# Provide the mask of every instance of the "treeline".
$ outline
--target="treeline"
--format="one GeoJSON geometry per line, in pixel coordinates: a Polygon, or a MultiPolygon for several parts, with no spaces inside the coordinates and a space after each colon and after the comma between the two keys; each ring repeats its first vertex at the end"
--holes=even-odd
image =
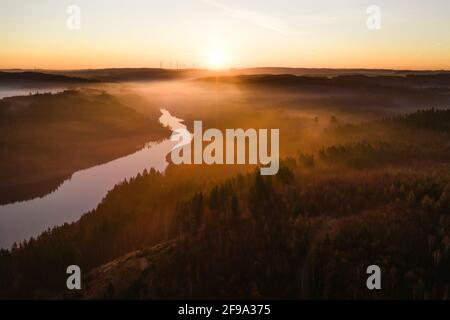
{"type": "Polygon", "coordinates": [[[425,109],[416,111],[416,112],[404,115],[400,115],[383,120],[392,125],[400,125],[405,126],[410,128],[421,129],[433,130],[437,131],[450,132],[450,109],[440,109],[433,108],[429,109],[425,109]]]}
{"type": "Polygon", "coordinates": [[[448,163],[450,159],[450,148],[448,144],[450,137],[450,109],[436,109],[432,108],[405,115],[401,115],[361,124],[343,124],[327,129],[327,134],[334,143],[319,150],[317,154],[316,162],[321,162],[327,165],[333,165],[348,166],[361,169],[375,167],[382,167],[388,165],[411,165],[415,164],[426,165],[441,163],[448,163]]]}
{"type": "Polygon", "coordinates": [[[412,161],[431,159],[436,161],[444,159],[449,159],[450,151],[438,153],[442,150],[426,150],[413,145],[398,143],[387,143],[383,142],[371,143],[362,140],[361,142],[330,146],[321,149],[318,154],[318,158],[324,163],[328,165],[338,165],[349,166],[355,168],[380,167],[389,164],[411,164],[412,161]]]}

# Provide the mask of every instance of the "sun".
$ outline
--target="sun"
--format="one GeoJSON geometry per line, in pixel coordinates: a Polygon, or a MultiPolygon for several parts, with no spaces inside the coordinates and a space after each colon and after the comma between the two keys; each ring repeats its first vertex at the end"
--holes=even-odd
{"type": "Polygon", "coordinates": [[[211,68],[218,69],[223,68],[225,65],[225,55],[222,49],[218,49],[218,48],[209,52],[208,57],[208,61],[211,68]]]}

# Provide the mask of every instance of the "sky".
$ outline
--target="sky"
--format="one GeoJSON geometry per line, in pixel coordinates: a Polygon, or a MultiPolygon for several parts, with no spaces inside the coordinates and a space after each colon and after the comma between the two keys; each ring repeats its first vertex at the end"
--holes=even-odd
{"type": "Polygon", "coordinates": [[[233,68],[270,66],[277,67],[383,68],[402,69],[450,69],[450,0],[326,0],[145,0],[0,0],[0,68],[74,69],[120,67],[159,67],[162,62],[163,67],[210,67],[233,68]],[[74,16],[66,11],[71,4],[80,7],[80,29],[73,30],[67,26],[68,19],[74,16]],[[367,22],[377,18],[373,11],[366,12],[373,5],[380,9],[379,29],[369,28],[367,22]]]}

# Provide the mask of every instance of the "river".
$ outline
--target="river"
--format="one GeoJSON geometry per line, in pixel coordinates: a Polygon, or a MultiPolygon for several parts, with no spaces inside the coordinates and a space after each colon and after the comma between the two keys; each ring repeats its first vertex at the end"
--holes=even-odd
{"type": "MultiPolygon", "coordinates": [[[[108,192],[118,183],[136,176],[144,171],[153,168],[163,173],[168,165],[166,156],[177,143],[168,139],[158,142],[150,142],[144,147],[136,152],[101,165],[78,171],[65,181],[54,191],[43,197],[25,201],[8,204],[0,206],[0,248],[10,248],[14,242],[19,242],[37,236],[49,228],[76,221],[85,213],[95,209],[108,192]]],[[[180,128],[185,128],[181,120],[173,116],[166,110],[162,109],[162,114],[159,120],[162,125],[168,127],[173,131],[180,128]]]]}

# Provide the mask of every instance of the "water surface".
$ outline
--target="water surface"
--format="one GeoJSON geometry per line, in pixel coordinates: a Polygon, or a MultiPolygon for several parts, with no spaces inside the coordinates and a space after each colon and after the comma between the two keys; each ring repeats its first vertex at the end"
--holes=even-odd
{"type": "MultiPolygon", "coordinates": [[[[49,228],[76,221],[85,213],[95,208],[110,190],[118,183],[136,176],[144,171],[153,168],[161,172],[167,167],[166,156],[177,143],[168,139],[159,142],[149,143],[142,149],[134,153],[107,163],[76,172],[69,179],[65,181],[53,192],[48,194],[44,197],[0,206],[0,248],[10,248],[14,242],[20,242],[31,237],[35,237],[49,228]]],[[[180,128],[185,128],[181,120],[173,116],[166,110],[161,110],[162,114],[159,120],[162,125],[167,126],[173,131],[180,128]]]]}
{"type": "Polygon", "coordinates": [[[50,93],[54,94],[57,93],[62,92],[67,89],[63,88],[37,88],[39,89],[31,88],[18,88],[4,87],[0,87],[0,99],[8,97],[21,96],[26,96],[30,94],[43,93],[50,93]]]}

